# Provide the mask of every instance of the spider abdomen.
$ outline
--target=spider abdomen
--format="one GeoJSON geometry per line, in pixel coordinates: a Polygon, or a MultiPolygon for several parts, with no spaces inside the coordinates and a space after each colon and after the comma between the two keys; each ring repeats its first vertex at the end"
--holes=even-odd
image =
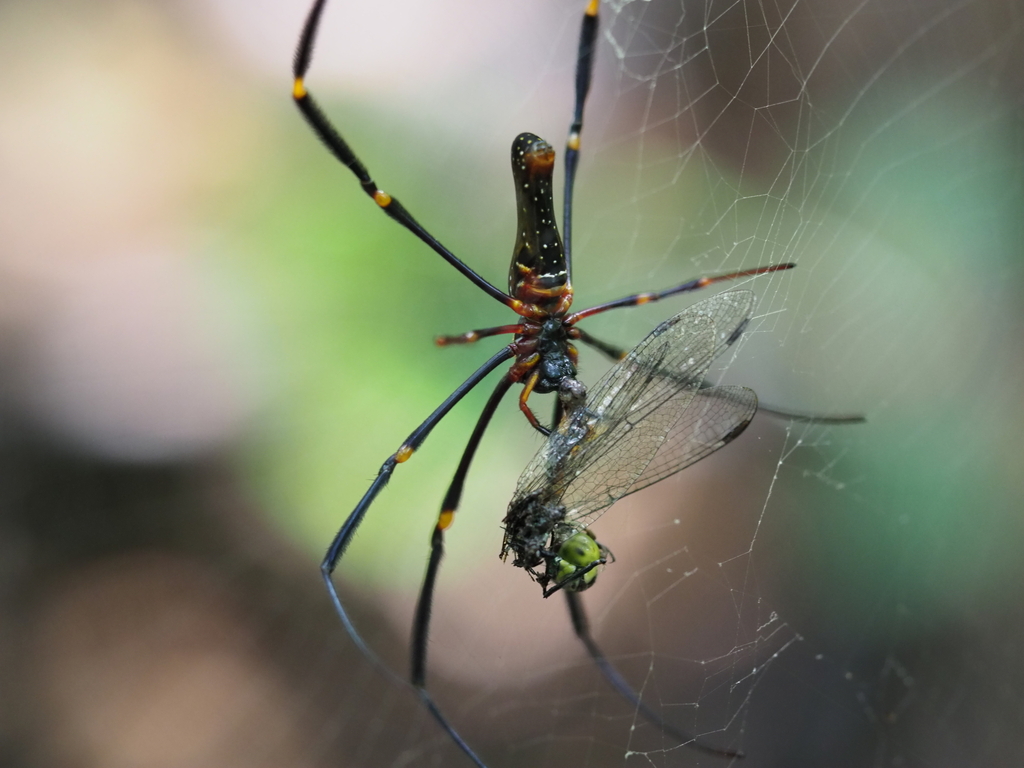
{"type": "Polygon", "coordinates": [[[522,133],[513,141],[511,153],[513,175],[517,202],[517,234],[509,277],[510,295],[526,303],[543,306],[561,303],[566,293],[570,292],[568,271],[564,249],[555,218],[552,185],[555,152],[549,143],[532,133],[522,133]]]}

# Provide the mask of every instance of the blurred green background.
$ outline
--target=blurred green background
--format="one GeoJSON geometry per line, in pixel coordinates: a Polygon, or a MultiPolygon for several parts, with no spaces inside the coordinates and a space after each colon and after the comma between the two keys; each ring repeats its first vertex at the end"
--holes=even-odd
{"type": "MultiPolygon", "coordinates": [[[[316,141],[290,102],[290,59],[307,3],[91,0],[36,2],[0,2],[0,676],[0,762],[10,765],[460,765],[466,762],[409,694],[374,671],[352,646],[327,601],[316,567],[332,536],[390,453],[500,342],[438,350],[434,336],[511,322],[507,313],[381,213],[316,141]]],[[[710,743],[744,750],[744,765],[1020,765],[1022,749],[1021,376],[1024,156],[1021,11],[1017,3],[796,3],[787,9],[652,1],[606,4],[576,197],[574,282],[577,308],[705,274],[794,260],[798,269],[748,282],[760,300],[748,337],[714,376],[753,387],[765,403],[803,412],[867,414],[867,425],[837,428],[759,417],[740,441],[670,481],[620,503],[597,527],[617,559],[586,598],[598,640],[651,707],[710,743]]],[[[518,131],[533,130],[560,148],[568,124],[580,3],[558,0],[498,4],[398,2],[330,4],[307,83],[379,182],[471,267],[504,288],[515,226],[508,149],[518,131]]],[[[574,640],[562,605],[498,560],[501,518],[519,473],[540,444],[509,397],[483,442],[449,543],[434,613],[430,682],[442,706],[490,765],[695,765],[713,760],[671,742],[610,692],[574,640]]],[[[341,591],[372,647],[404,674],[411,615],[439,502],[490,387],[486,383],[454,410],[381,495],[337,572],[341,591]]],[[[587,330],[626,347],[688,302],[682,299],[593,318],[587,330]]],[[[580,376],[594,382],[607,364],[584,351],[580,376]]]]}

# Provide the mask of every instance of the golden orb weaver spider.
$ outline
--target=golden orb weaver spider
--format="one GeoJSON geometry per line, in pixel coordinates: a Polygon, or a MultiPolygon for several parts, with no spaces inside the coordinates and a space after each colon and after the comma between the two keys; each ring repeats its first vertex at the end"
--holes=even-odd
{"type": "MultiPolygon", "coordinates": [[[[336,611],[357,648],[394,678],[406,682],[381,664],[353,625],[331,577],[368,510],[398,465],[408,460],[447,413],[475,386],[508,360],[513,364],[500,378],[477,421],[446,494],[431,537],[429,560],[414,617],[410,683],[441,727],[479,768],[487,768],[483,760],[472,750],[430,696],[426,684],[427,639],[435,584],[444,550],[444,533],[451,527],[475,452],[501,399],[516,382],[523,385],[518,404],[530,424],[554,445],[573,415],[598,413],[576,378],[577,351],[572,342],[580,341],[623,363],[630,359],[626,352],[585,332],[576,325],[588,317],[617,308],[634,306],[701,289],[715,283],[791,269],[795,264],[784,263],[693,279],[662,291],[639,293],[572,313],[571,256],[572,201],[586,98],[589,91],[598,26],[599,0],[586,1],[576,55],[575,102],[565,152],[562,236],[556,224],[552,185],[555,153],[550,144],[532,133],[522,133],[513,140],[511,156],[518,220],[507,293],[480,276],[431,235],[396,198],[383,191],[307,90],[305,81],[326,0],[315,0],[303,27],[294,61],[293,100],[311,128],[332,154],[356,176],[363,190],[385,214],[416,236],[483,291],[518,315],[517,322],[438,338],[439,346],[471,343],[492,335],[511,334],[514,340],[492,356],[449,395],[384,462],[372,484],[340,527],[321,564],[321,572],[336,611]],[[542,425],[527,403],[532,393],[559,393],[552,428],[542,425]]],[[[567,595],[574,631],[608,681],[638,712],[681,742],[716,756],[737,757],[739,752],[704,745],[664,721],[651,711],[605,658],[590,633],[577,593],[592,584],[598,568],[609,552],[595,542],[593,547],[575,534],[592,537],[582,528],[561,542],[579,550],[583,565],[572,565],[574,554],[545,551],[525,557],[515,549],[527,524],[511,510],[506,520],[506,553],[516,551],[516,560],[544,583],[553,579],[556,585],[544,595],[559,590],[567,595]],[[557,553],[553,576],[531,570],[557,553]]],[[[722,423],[730,426],[719,438],[716,450],[741,432],[757,407],[745,395],[722,423]]],[[[703,387],[698,377],[680,374],[660,377],[692,400],[703,387]]],[[[859,417],[808,417],[776,411],[785,417],[826,422],[857,421],[859,417]]],[[[577,435],[572,445],[603,444],[577,435]]],[[[740,325],[728,330],[729,344],[743,331],[740,325]]],[[[685,312],[666,322],[679,324],[685,312]]],[[[525,503],[519,494],[513,505],[525,503]]]]}

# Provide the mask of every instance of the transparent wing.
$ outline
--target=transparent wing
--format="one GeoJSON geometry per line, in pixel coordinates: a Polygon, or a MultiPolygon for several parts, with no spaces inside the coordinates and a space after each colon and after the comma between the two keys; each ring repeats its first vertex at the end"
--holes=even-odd
{"type": "Polygon", "coordinates": [[[740,338],[749,321],[755,302],[754,293],[744,290],[736,290],[722,293],[695,304],[659,325],[615,366],[588,392],[587,407],[601,419],[614,419],[616,415],[635,410],[641,402],[658,402],[658,398],[666,396],[673,383],[676,387],[687,388],[693,383],[698,371],[702,379],[713,361],[740,338]]]}
{"type": "Polygon", "coordinates": [[[739,340],[749,323],[756,301],[754,293],[747,290],[733,290],[712,297],[691,307],[708,317],[716,329],[715,346],[712,359],[719,357],[726,349],[739,340]]]}
{"type": "Polygon", "coordinates": [[[698,387],[711,363],[715,345],[715,327],[706,315],[683,312],[660,325],[621,361],[611,368],[602,380],[589,391],[585,406],[569,413],[523,472],[513,501],[536,491],[556,500],[579,475],[602,482],[608,489],[627,488],[655,454],[669,426],[644,421],[653,409],[671,395],[687,397],[698,387]],[[619,463],[611,465],[604,461],[600,474],[592,466],[614,447],[619,463]]]}
{"type": "Polygon", "coordinates": [[[660,448],[675,418],[672,409],[663,407],[670,400],[681,412],[699,388],[713,360],[715,332],[713,324],[705,316],[695,316],[659,329],[661,333],[633,351],[596,386],[585,407],[571,414],[560,434],[565,437],[552,440],[552,457],[557,460],[552,484],[561,496],[566,489],[584,482],[602,484],[608,493],[624,492],[660,448]]]}
{"type": "Polygon", "coordinates": [[[633,483],[626,493],[633,493],[657,482],[697,462],[726,445],[741,434],[750,423],[757,409],[757,394],[750,388],[737,386],[721,386],[698,390],[684,412],[673,423],[659,451],[633,483]]]}
{"type": "MultiPolygon", "coordinates": [[[[651,420],[659,424],[668,424],[660,444],[641,470],[628,485],[620,484],[610,487],[599,481],[600,472],[581,476],[564,490],[561,501],[567,510],[566,520],[587,527],[599,518],[610,505],[624,496],[645,488],[693,464],[722,447],[742,433],[753,417],[757,407],[757,397],[753,391],[744,387],[715,387],[690,393],[692,398],[668,400],[653,414],[651,420]]],[[[619,461],[618,449],[606,453],[596,465],[619,461]]]]}
{"type": "Polygon", "coordinates": [[[707,370],[718,355],[739,338],[753,308],[754,296],[748,291],[729,291],[696,304],[660,325],[590,390],[586,405],[568,416],[523,472],[515,499],[537,491],[553,499],[560,499],[568,511],[567,519],[589,524],[617,499],[679,471],[719,448],[741,432],[756,410],[756,396],[748,389],[733,387],[700,388],[707,370]]]}

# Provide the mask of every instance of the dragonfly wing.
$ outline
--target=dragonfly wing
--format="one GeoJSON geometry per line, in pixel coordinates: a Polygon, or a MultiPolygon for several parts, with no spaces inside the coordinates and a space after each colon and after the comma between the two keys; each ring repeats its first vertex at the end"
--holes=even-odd
{"type": "MultiPolygon", "coordinates": [[[[652,436],[643,444],[646,449],[655,446],[643,466],[633,472],[628,479],[619,477],[615,483],[601,482],[602,471],[615,472],[611,467],[622,460],[618,450],[606,452],[593,466],[583,480],[570,484],[563,493],[562,502],[568,511],[566,520],[584,528],[596,521],[611,504],[623,497],[647,487],[693,464],[724,446],[741,434],[751,420],[757,408],[757,397],[753,391],[744,387],[715,387],[689,391],[686,396],[667,400],[645,420],[639,433],[648,432],[647,425],[661,430],[658,442],[652,436]]],[[[625,452],[632,449],[631,443],[625,443],[625,452]]]]}
{"type": "Polygon", "coordinates": [[[754,293],[747,290],[735,290],[718,294],[689,308],[709,317],[716,330],[715,346],[712,359],[717,358],[728,348],[741,338],[750,321],[756,301],[754,293]]]}
{"type": "Polygon", "coordinates": [[[560,498],[569,486],[602,486],[604,491],[593,490],[596,496],[623,494],[656,453],[670,426],[647,418],[659,404],[672,397],[689,397],[700,386],[713,359],[716,335],[713,323],[706,315],[681,313],[658,327],[601,379],[589,392],[585,405],[569,413],[522,473],[513,502],[532,493],[542,492],[550,498],[560,498]],[[615,454],[610,461],[602,460],[610,452],[615,454]]]}
{"type": "Polygon", "coordinates": [[[685,418],[715,357],[739,338],[754,308],[754,295],[748,291],[729,291],[693,305],[657,327],[591,389],[585,408],[569,414],[522,476],[516,496],[544,488],[549,496],[560,499],[567,511],[567,520],[593,521],[615,501],[712,453],[705,445],[723,441],[714,425],[731,417],[739,421],[753,416],[733,402],[747,399],[741,395],[701,397],[692,418],[685,418]]]}
{"type": "Polygon", "coordinates": [[[690,466],[723,447],[741,434],[749,424],[757,410],[757,395],[750,388],[737,386],[718,386],[698,390],[671,427],[657,455],[652,459],[626,493],[636,492],[690,466]]]}
{"type": "Polygon", "coordinates": [[[738,339],[748,324],[755,300],[753,292],[738,290],[719,294],[689,307],[658,326],[588,391],[587,408],[598,420],[612,423],[627,413],[634,414],[659,404],[679,390],[703,385],[703,378],[713,361],[738,339]]]}
{"type": "Polygon", "coordinates": [[[591,389],[586,406],[569,414],[524,472],[515,498],[543,489],[551,496],[560,498],[567,511],[567,520],[592,521],[618,498],[676,472],[721,446],[730,429],[739,435],[738,423],[751,417],[756,406],[756,395],[740,388],[700,388],[714,358],[739,338],[753,308],[754,298],[749,291],[731,291],[700,302],[661,324],[591,389]],[[699,405],[690,411],[695,400],[699,405]]]}

